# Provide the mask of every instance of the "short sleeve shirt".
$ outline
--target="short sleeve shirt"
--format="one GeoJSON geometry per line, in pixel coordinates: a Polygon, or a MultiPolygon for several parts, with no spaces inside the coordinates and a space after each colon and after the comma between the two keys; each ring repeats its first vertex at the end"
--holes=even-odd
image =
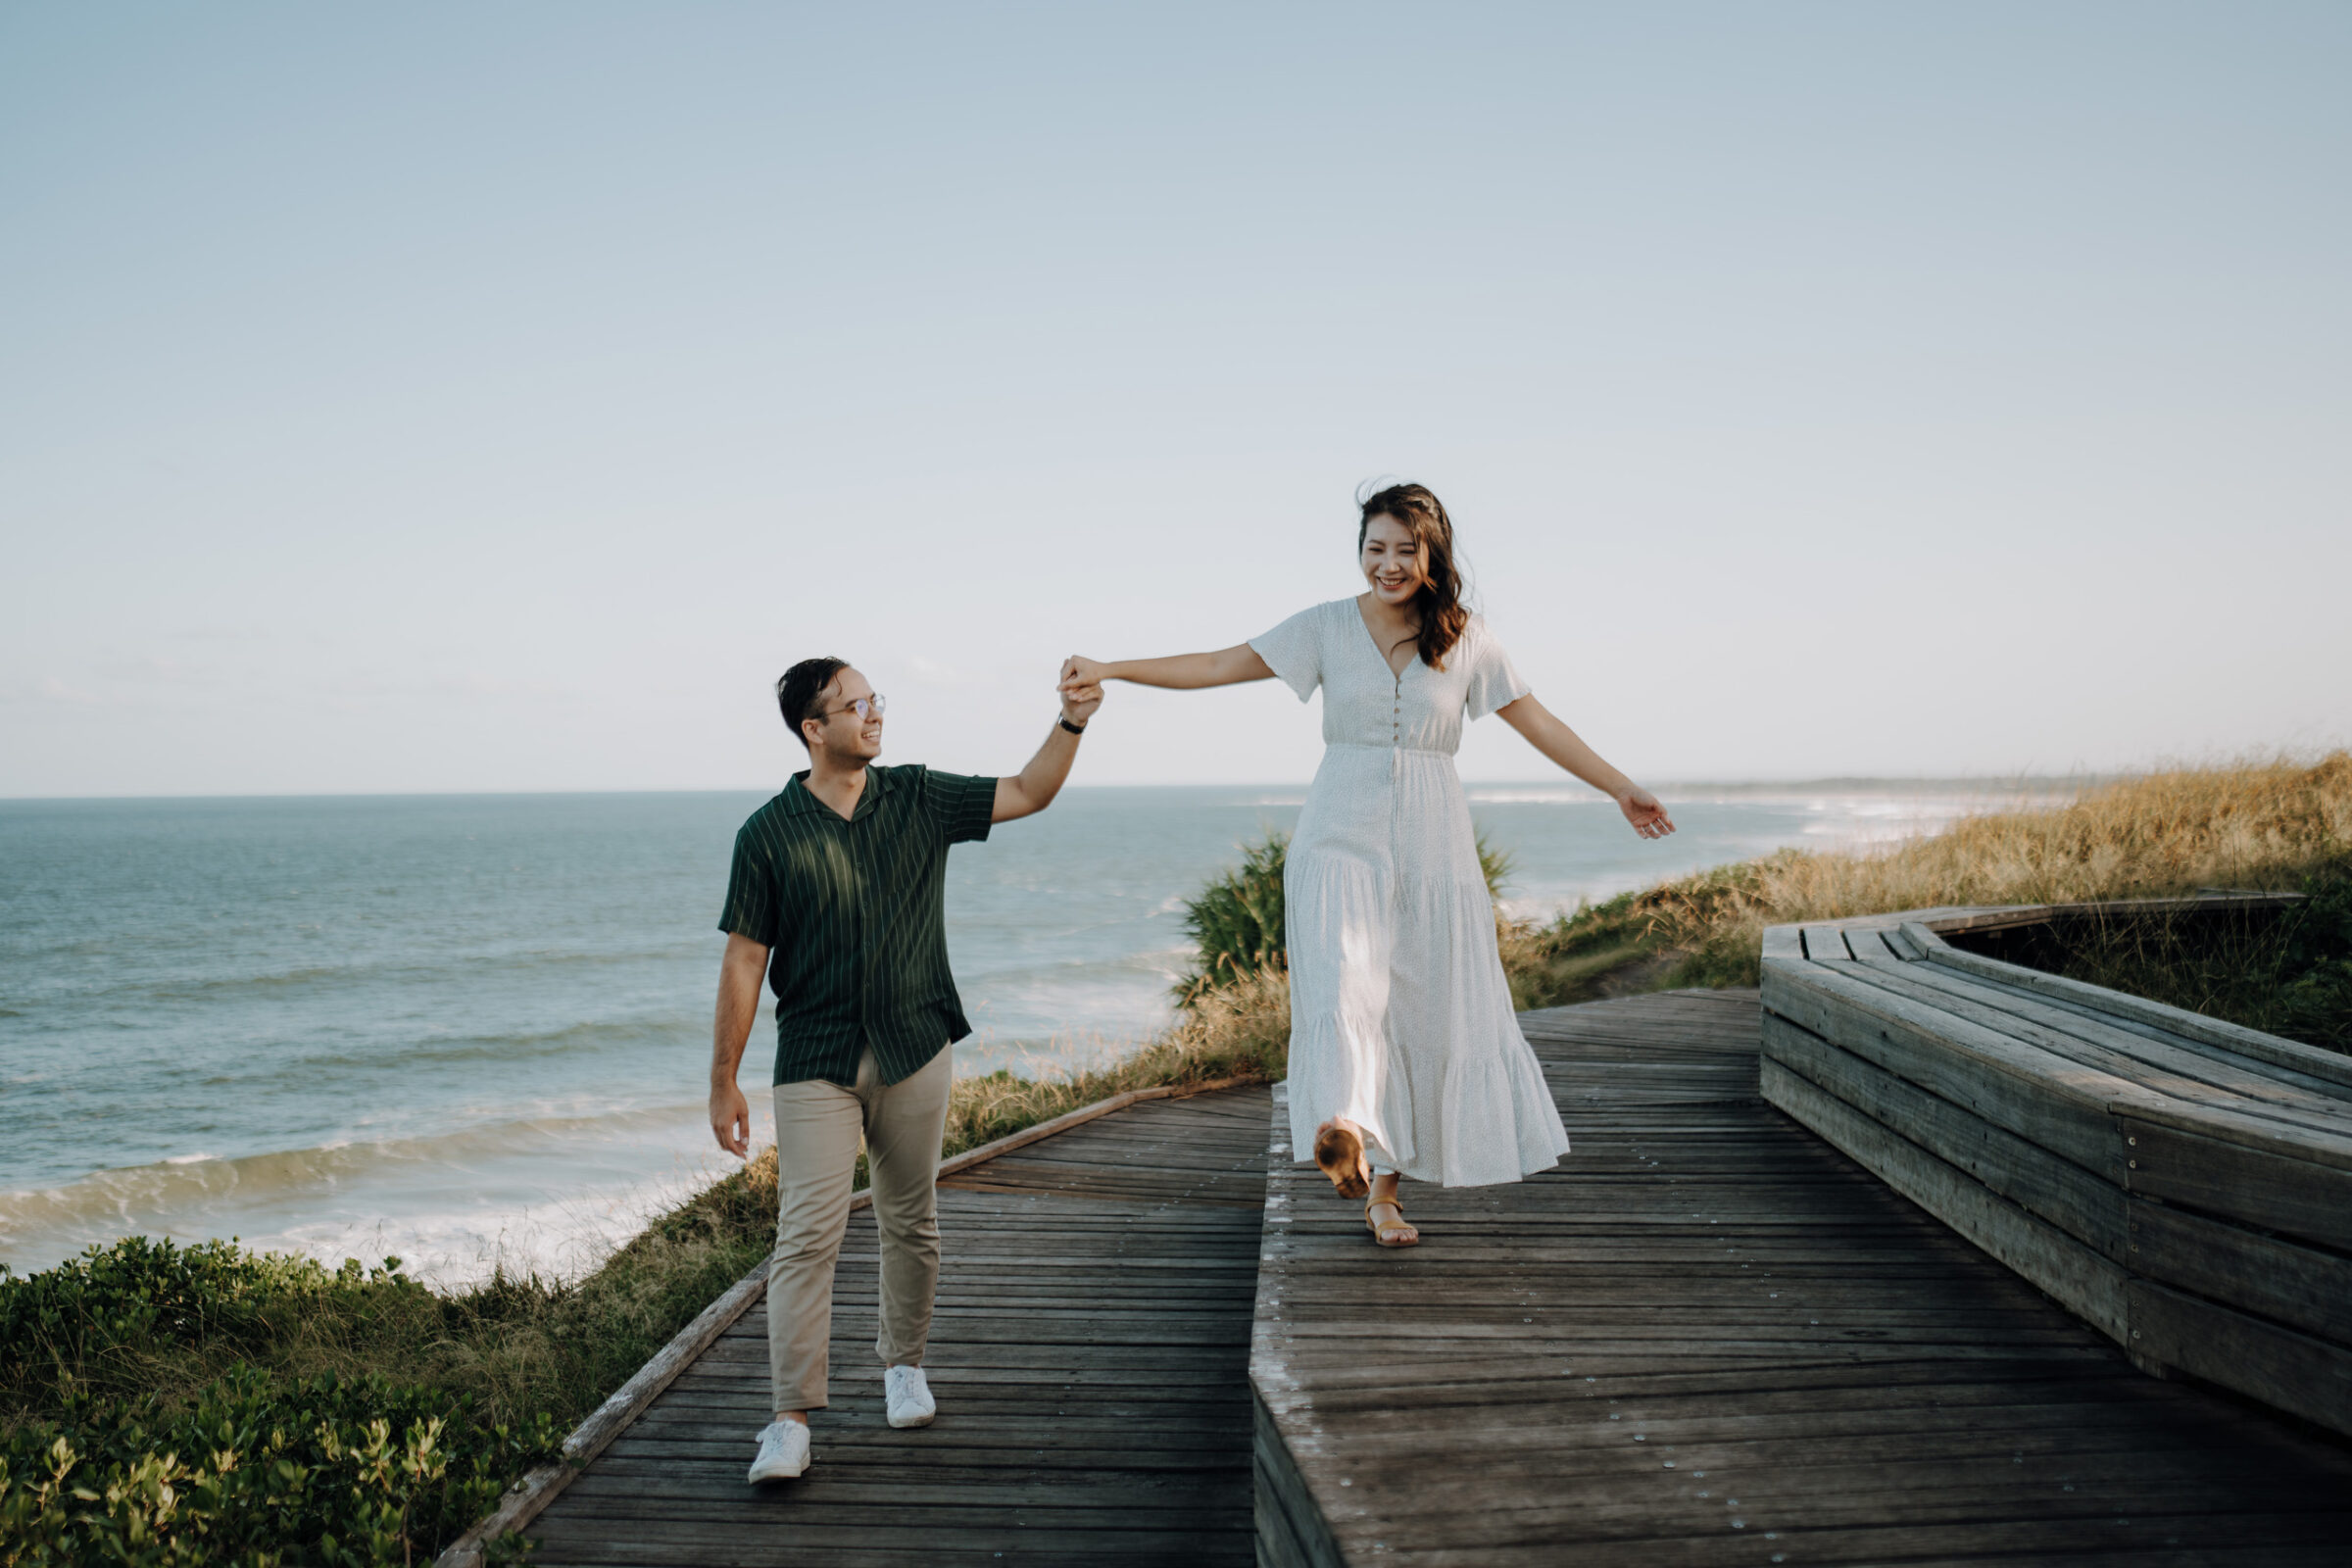
{"type": "Polygon", "coordinates": [[[854,1086],[861,1051],[872,1048],[884,1082],[896,1083],[921,1068],[947,1045],[971,1033],[949,968],[944,919],[946,851],[956,843],[985,840],[990,830],[997,780],[908,766],[869,767],[865,788],[847,821],[807,790],[804,771],[749,818],[738,833],[720,928],[769,948],[768,984],[776,1000],[777,1047],[773,1083],[818,1079],[854,1086]]]}

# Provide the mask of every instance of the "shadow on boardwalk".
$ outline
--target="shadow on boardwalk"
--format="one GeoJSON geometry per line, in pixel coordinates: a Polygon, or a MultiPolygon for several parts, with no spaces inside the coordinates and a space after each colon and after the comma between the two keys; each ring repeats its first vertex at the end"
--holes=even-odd
{"type": "Polygon", "coordinates": [[[2352,1530],[2352,1451],[2229,1399],[2138,1374],[2101,1338],[1759,1099],[1754,992],[1640,997],[1524,1015],[1577,1148],[1560,1169],[1515,1187],[1407,1193],[1427,1244],[1382,1253],[1311,1166],[1266,1165],[1271,1098],[1255,1089],[1136,1105],[972,1167],[942,1185],[946,1261],[930,1363],[942,1414],[925,1432],[889,1431],[872,1355],[875,1242],[869,1214],[856,1214],[836,1292],[834,1406],[816,1418],[817,1463],[801,1482],[755,1490],[743,1478],[766,1405],[764,1316],[756,1307],[717,1342],[533,1524],[541,1564],[1206,1564],[1250,1562],[1253,1495],[1265,1562],[1658,1565],[1869,1563],[2343,1564],[2352,1530]],[[1261,1471],[1251,1484],[1252,1377],[1261,1471]]]}

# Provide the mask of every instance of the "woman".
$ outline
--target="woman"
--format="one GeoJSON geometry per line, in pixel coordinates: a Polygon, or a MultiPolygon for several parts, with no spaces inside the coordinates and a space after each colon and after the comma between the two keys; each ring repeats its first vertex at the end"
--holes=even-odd
{"type": "Polygon", "coordinates": [[[1114,679],[1166,688],[1201,688],[1279,676],[1303,702],[1322,687],[1326,749],[1288,853],[1285,892],[1293,1016],[1290,1061],[1292,1138],[1348,1198],[1365,1197],[1365,1223],[1383,1248],[1417,1243],[1396,1197],[1399,1174],[1451,1187],[1508,1182],[1552,1166],[1570,1145],[1535,1056],[1516,1023],[1467,806],[1453,764],[1463,719],[1497,711],[1546,759],[1612,797],[1640,836],[1655,839],[1674,830],[1660,803],[1603,760],[1537,701],[1480,619],[1463,607],[1450,519],[1435,495],[1418,484],[1384,488],[1360,504],[1358,550],[1367,592],[1307,609],[1252,641],[1218,652],[1107,663],[1072,657],[1061,672],[1065,691],[1114,679]]]}

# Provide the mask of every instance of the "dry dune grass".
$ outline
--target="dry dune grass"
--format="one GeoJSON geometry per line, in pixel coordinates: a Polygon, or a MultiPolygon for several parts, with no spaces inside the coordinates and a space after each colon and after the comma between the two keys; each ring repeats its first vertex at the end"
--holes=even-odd
{"type": "Polygon", "coordinates": [[[2352,754],[2338,751],[2313,761],[2283,759],[2164,770],[2090,789],[2061,808],[1985,813],[1874,855],[1792,851],[1709,870],[1583,910],[1544,927],[1522,927],[1506,934],[1505,956],[1527,1004],[1573,1000],[1579,986],[1642,954],[1673,949],[1687,956],[1664,979],[1673,985],[1753,985],[1765,925],[1939,906],[2057,903],[2180,894],[2203,887],[2288,888],[2352,858],[2352,754]]]}

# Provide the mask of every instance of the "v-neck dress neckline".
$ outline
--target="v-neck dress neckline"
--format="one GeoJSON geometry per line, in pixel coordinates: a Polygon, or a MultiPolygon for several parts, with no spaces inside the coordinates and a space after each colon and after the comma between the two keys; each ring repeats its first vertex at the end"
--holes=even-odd
{"type": "Polygon", "coordinates": [[[1376,632],[1364,617],[1360,602],[1353,597],[1347,601],[1364,634],[1363,639],[1392,678],[1393,683],[1400,686],[1403,674],[1421,661],[1417,647],[1401,667],[1391,662],[1387,651],[1382,648],[1376,632]]]}

